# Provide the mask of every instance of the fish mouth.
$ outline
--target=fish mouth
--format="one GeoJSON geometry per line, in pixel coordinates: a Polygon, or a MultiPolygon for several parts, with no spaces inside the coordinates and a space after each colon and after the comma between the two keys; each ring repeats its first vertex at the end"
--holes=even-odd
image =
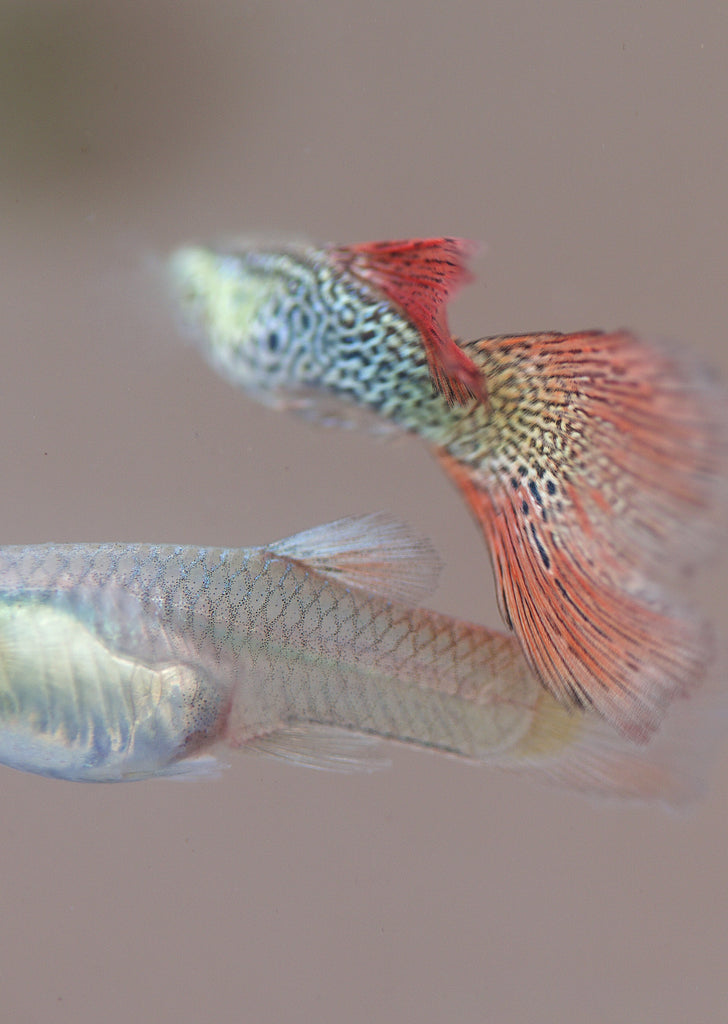
{"type": "Polygon", "coordinates": [[[215,275],[214,261],[210,252],[202,248],[190,246],[176,249],[169,258],[167,265],[167,274],[172,296],[182,309],[186,310],[199,304],[204,297],[209,294],[215,275]]]}
{"type": "Polygon", "coordinates": [[[191,247],[177,249],[167,261],[167,278],[171,298],[178,313],[181,324],[186,333],[191,327],[204,328],[204,319],[201,315],[205,307],[205,289],[204,284],[209,274],[209,263],[206,259],[204,251],[191,247]]]}
{"type": "Polygon", "coordinates": [[[240,350],[241,340],[247,338],[265,290],[255,278],[246,276],[239,255],[222,253],[200,247],[189,246],[181,248],[172,253],[167,264],[167,275],[172,299],[178,312],[182,330],[204,354],[231,369],[230,362],[240,350]]]}

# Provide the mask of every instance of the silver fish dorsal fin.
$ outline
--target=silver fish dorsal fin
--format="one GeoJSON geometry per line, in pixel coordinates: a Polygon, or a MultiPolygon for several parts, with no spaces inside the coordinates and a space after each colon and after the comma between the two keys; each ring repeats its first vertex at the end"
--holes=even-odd
{"type": "Polygon", "coordinates": [[[415,604],[435,589],[441,567],[441,561],[430,541],[387,513],[380,512],[351,516],[302,532],[268,547],[273,553],[299,562],[345,586],[362,589],[385,598],[415,604]]]}

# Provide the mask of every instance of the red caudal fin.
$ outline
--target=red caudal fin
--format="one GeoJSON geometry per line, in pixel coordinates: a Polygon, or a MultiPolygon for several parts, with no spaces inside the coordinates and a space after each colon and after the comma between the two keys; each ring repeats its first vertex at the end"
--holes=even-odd
{"type": "Polygon", "coordinates": [[[434,385],[450,403],[464,404],[474,398],[486,402],[485,383],[479,370],[451,336],[447,325],[446,306],[449,298],[464,284],[473,279],[466,263],[475,250],[475,243],[453,238],[365,243],[352,246],[336,246],[328,250],[330,257],[341,267],[370,286],[374,287],[399,306],[407,318],[421,333],[434,385]]]}
{"type": "Polygon", "coordinates": [[[702,679],[711,651],[707,630],[697,621],[670,608],[643,583],[642,593],[633,579],[634,593],[603,577],[598,566],[582,555],[579,538],[572,548],[566,539],[569,530],[581,528],[575,523],[559,529],[559,538],[541,522],[538,504],[525,484],[509,492],[507,485],[480,491],[458,465],[443,456],[445,466],[458,483],[486,533],[495,572],[502,614],[521,642],[529,664],[552,694],[567,704],[579,707],[592,706],[629,737],[643,741],[657,727],[671,700],[702,679]]]}
{"type": "Polygon", "coordinates": [[[441,461],[463,492],[487,537],[497,580],[502,614],[520,639],[529,663],[549,690],[568,705],[593,706],[626,735],[644,740],[658,724],[670,701],[701,680],[712,655],[709,632],[703,623],[668,599],[659,581],[677,577],[695,562],[707,536],[725,510],[726,439],[724,403],[684,359],[647,345],[628,333],[545,335],[483,340],[467,347],[486,371],[492,411],[483,435],[483,456],[476,466],[440,452],[441,461]]]}

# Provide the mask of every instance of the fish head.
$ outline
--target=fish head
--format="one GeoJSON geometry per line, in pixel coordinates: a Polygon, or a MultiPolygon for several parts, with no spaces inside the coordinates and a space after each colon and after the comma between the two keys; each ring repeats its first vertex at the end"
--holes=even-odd
{"type": "Polygon", "coordinates": [[[210,364],[230,381],[268,404],[280,404],[277,399],[316,384],[315,348],[321,327],[320,318],[310,296],[311,269],[304,251],[276,249],[241,244],[225,250],[186,246],[173,253],[167,266],[174,299],[182,315],[183,323],[210,364]]]}

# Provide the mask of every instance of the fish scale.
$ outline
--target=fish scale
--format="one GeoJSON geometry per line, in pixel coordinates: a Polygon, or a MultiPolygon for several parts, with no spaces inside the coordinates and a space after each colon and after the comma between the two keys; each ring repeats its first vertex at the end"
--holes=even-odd
{"type": "Polygon", "coordinates": [[[673,802],[693,796],[700,781],[693,765],[670,748],[627,746],[592,713],[566,713],[531,674],[514,638],[411,606],[392,595],[416,596],[430,585],[438,562],[429,544],[389,517],[378,515],[345,519],[263,548],[229,549],[157,545],[83,544],[0,547],[0,763],[52,777],[82,781],[118,781],[169,775],[199,777],[215,770],[218,748],[238,748],[270,754],[308,766],[346,770],[377,765],[367,753],[371,738],[391,739],[488,765],[548,778],[590,791],[673,802]]]}
{"type": "Polygon", "coordinates": [[[159,774],[221,738],[235,747],[272,736],[289,726],[324,725],[400,739],[478,759],[516,746],[532,724],[539,689],[510,641],[482,629],[405,606],[328,577],[325,573],[270,549],[223,550],[160,545],[42,545],[24,548],[0,547],[0,759],[16,766],[71,778],[108,779],[159,774]],[[59,699],[62,721],[52,711],[59,699]]]}

